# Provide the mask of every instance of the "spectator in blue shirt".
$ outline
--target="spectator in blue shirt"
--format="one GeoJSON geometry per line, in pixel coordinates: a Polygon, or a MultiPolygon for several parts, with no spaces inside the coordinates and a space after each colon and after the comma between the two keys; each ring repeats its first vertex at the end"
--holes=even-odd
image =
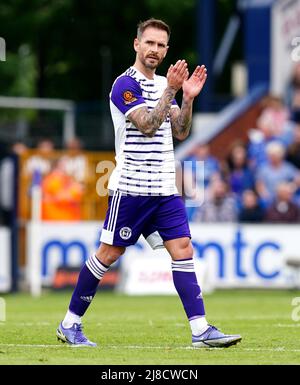
{"type": "Polygon", "coordinates": [[[245,146],[241,143],[237,143],[233,146],[229,155],[227,163],[229,172],[228,179],[229,185],[232,191],[236,196],[239,202],[241,201],[242,195],[245,190],[254,189],[254,178],[253,174],[248,165],[247,152],[245,146]]]}
{"type": "Polygon", "coordinates": [[[278,142],[269,143],[266,149],[268,159],[266,164],[263,165],[258,168],[256,176],[256,188],[259,195],[262,200],[266,206],[269,206],[273,201],[276,195],[277,186],[283,182],[289,182],[295,184],[295,189],[300,186],[300,173],[298,169],[294,166],[288,162],[284,160],[285,154],[285,150],[282,144],[278,142]]]}
{"type": "Polygon", "coordinates": [[[220,177],[220,166],[218,160],[210,154],[210,148],[208,144],[201,144],[196,146],[192,154],[184,160],[183,169],[184,194],[189,203],[186,207],[187,213],[189,220],[193,220],[196,209],[199,205],[199,201],[203,200],[204,193],[210,184],[212,179],[220,177]],[[192,204],[194,200],[195,204],[192,204]]]}

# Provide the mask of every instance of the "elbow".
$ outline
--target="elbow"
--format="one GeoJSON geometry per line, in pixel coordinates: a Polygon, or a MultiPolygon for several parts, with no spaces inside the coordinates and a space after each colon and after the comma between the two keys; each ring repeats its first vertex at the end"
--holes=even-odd
{"type": "Polygon", "coordinates": [[[153,138],[155,136],[156,130],[153,132],[144,132],[144,135],[149,138],[153,138]]]}
{"type": "Polygon", "coordinates": [[[151,128],[148,126],[140,126],[139,129],[143,135],[144,134],[147,137],[151,138],[154,137],[157,131],[157,129],[160,127],[156,127],[152,126],[151,128]]]}
{"type": "Polygon", "coordinates": [[[175,135],[175,138],[180,141],[181,141],[185,140],[188,136],[188,133],[184,133],[186,134],[179,134],[175,135]]]}

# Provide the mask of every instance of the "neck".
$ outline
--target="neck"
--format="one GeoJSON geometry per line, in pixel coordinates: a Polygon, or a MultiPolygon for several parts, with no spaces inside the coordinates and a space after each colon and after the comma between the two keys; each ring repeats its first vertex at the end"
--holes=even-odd
{"type": "Polygon", "coordinates": [[[155,69],[151,69],[146,67],[138,60],[136,60],[134,64],[134,67],[146,77],[149,79],[153,80],[155,73],[155,69]]]}

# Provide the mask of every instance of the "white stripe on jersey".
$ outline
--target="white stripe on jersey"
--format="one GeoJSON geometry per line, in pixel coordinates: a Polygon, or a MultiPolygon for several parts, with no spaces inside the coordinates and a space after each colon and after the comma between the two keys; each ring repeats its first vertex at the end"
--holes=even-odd
{"type": "MultiPolygon", "coordinates": [[[[109,181],[108,188],[115,191],[118,189],[122,192],[135,195],[170,195],[178,193],[175,182],[175,168],[174,151],[170,119],[169,115],[157,131],[155,136],[151,138],[145,136],[124,116],[129,114],[136,109],[146,105],[149,110],[153,109],[157,104],[167,86],[167,79],[161,76],[155,75],[153,80],[148,79],[134,67],[131,67],[120,76],[130,76],[138,82],[142,90],[142,95],[146,104],[140,104],[134,107],[124,114],[110,100],[110,108],[115,131],[115,139],[116,159],[117,165],[112,174],[109,181]]],[[[111,222],[109,227],[112,227],[113,222],[111,222]]]]}

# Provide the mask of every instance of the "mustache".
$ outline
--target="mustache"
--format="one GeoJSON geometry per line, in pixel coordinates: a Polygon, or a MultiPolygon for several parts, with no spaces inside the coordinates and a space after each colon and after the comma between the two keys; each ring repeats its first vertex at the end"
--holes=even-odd
{"type": "Polygon", "coordinates": [[[158,56],[154,54],[151,54],[147,55],[147,57],[154,58],[159,60],[159,56],[158,56]]]}

